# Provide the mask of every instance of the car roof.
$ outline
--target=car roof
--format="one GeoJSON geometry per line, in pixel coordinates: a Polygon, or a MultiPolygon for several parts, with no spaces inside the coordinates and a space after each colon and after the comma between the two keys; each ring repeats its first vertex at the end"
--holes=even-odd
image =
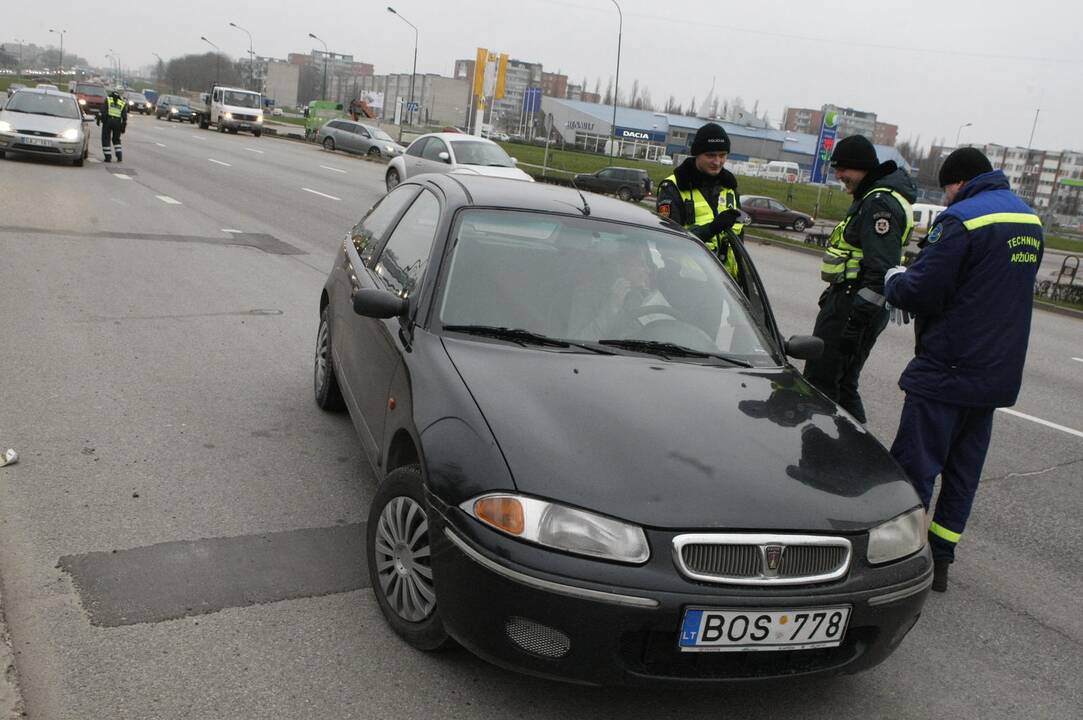
{"type": "Polygon", "coordinates": [[[461,140],[468,139],[493,144],[497,144],[486,138],[479,136],[470,135],[463,133],[439,132],[437,133],[431,133],[418,137],[417,141],[425,137],[435,137],[447,140],[461,140]]]}
{"type": "Polygon", "coordinates": [[[42,87],[28,88],[24,87],[19,89],[18,92],[23,93],[27,93],[46,94],[53,95],[70,96],[70,93],[60,91],[59,89],[50,87],[42,87]]]}
{"type": "Polygon", "coordinates": [[[509,179],[457,173],[419,175],[409,180],[438,187],[447,195],[466,193],[461,206],[505,207],[563,214],[581,215],[585,197],[590,209],[590,217],[601,220],[617,221],[655,228],[662,228],[673,231],[681,228],[668,224],[652,212],[641,206],[609,197],[585,192],[581,194],[573,188],[538,182],[534,183],[509,179]]]}

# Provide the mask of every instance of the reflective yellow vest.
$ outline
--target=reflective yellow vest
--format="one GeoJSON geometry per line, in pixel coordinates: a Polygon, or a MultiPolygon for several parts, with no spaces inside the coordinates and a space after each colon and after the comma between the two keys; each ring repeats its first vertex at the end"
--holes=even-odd
{"type": "Polygon", "coordinates": [[[107,104],[108,114],[110,118],[121,119],[123,111],[126,105],[126,101],[122,99],[116,99],[110,96],[107,100],[107,104]]]}
{"type": "MultiPolygon", "coordinates": [[[[693,201],[695,210],[695,218],[684,227],[708,225],[714,220],[716,214],[704,196],[698,189],[686,190],[679,188],[675,174],[666,178],[663,182],[667,181],[672,182],[680,194],[683,201],[693,201]]],[[[732,208],[737,208],[737,201],[736,194],[732,188],[722,187],[719,198],[719,211],[732,208]]],[[[738,273],[736,260],[731,248],[727,247],[727,251],[723,263],[730,275],[736,279],[738,273]]],[[[706,246],[713,252],[717,252],[719,240],[724,238],[723,232],[705,241],[706,246]]],[[[732,230],[735,234],[739,233],[744,226],[735,223],[732,230]]]]}
{"type": "MultiPolygon", "coordinates": [[[[821,278],[826,282],[833,284],[857,279],[863,254],[862,248],[852,245],[846,241],[844,234],[849,222],[857,213],[848,216],[834,228],[828,242],[828,247],[822,257],[821,268],[821,278]]],[[[883,192],[888,193],[899,202],[906,220],[906,224],[901,240],[899,263],[902,259],[902,250],[906,245],[914,224],[912,207],[909,201],[897,191],[881,187],[870,190],[862,199],[863,201],[875,193],[883,192]]]]}

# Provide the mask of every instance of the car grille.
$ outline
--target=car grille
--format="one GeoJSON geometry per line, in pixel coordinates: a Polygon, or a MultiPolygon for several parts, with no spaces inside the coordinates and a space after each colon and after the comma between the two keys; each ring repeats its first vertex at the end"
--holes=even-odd
{"type": "Polygon", "coordinates": [[[36,145],[31,145],[17,142],[12,145],[11,150],[38,153],[60,154],[61,150],[56,147],[51,147],[36,145]]]}
{"type": "Polygon", "coordinates": [[[58,137],[57,133],[46,132],[44,131],[30,130],[16,129],[15,133],[26,135],[42,137],[58,137]]]}
{"type": "Polygon", "coordinates": [[[681,572],[686,576],[699,581],[729,584],[762,585],[787,584],[809,584],[839,579],[847,572],[851,555],[851,545],[848,539],[838,537],[750,534],[698,534],[677,536],[674,540],[675,560],[681,572]]]}
{"type": "Polygon", "coordinates": [[[875,627],[850,628],[840,647],[799,650],[785,650],[765,652],[681,652],[678,646],[676,630],[670,632],[648,631],[623,634],[620,643],[620,655],[625,667],[631,672],[652,677],[698,679],[747,679],[794,676],[808,673],[840,671],[851,663],[859,659],[876,640],[878,632],[875,627]]]}
{"type": "Polygon", "coordinates": [[[242,114],[235,113],[233,117],[236,119],[241,121],[254,122],[256,121],[257,117],[256,115],[242,114]]]}

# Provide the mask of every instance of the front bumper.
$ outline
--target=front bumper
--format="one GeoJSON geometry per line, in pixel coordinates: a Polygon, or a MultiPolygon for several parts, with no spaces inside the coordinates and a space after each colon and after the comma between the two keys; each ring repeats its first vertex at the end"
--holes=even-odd
{"type": "Polygon", "coordinates": [[[16,133],[0,133],[0,150],[5,151],[71,159],[79,157],[86,145],[85,136],[69,141],[54,137],[42,137],[16,133]]]}
{"type": "MultiPolygon", "coordinates": [[[[850,673],[870,668],[887,658],[918,620],[931,583],[931,563],[927,550],[898,564],[891,575],[904,581],[856,590],[848,580],[823,586],[765,590],[693,583],[690,590],[664,591],[562,576],[517,562],[521,547],[500,555],[485,547],[497,536],[473,521],[451,523],[434,510],[430,527],[433,546],[433,569],[443,621],[449,633],[472,652],[500,666],[535,675],[588,684],[644,684],[664,682],[743,680],[850,673]],[[844,641],[839,647],[803,650],[729,652],[681,652],[677,640],[686,606],[770,609],[795,609],[849,604],[852,609],[844,641]]],[[[647,576],[657,585],[654,561],[669,562],[668,558],[655,558],[642,568],[622,568],[630,578],[647,576]]],[[[613,565],[605,563],[605,571],[593,577],[612,575],[613,565]]]]}

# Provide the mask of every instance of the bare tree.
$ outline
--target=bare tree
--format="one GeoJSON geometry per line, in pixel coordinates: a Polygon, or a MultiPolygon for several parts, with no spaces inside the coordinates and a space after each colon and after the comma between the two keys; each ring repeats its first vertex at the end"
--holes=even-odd
{"type": "Polygon", "coordinates": [[[613,79],[611,76],[607,84],[603,102],[605,105],[613,104],[614,100],[613,95],[613,79]]]}

